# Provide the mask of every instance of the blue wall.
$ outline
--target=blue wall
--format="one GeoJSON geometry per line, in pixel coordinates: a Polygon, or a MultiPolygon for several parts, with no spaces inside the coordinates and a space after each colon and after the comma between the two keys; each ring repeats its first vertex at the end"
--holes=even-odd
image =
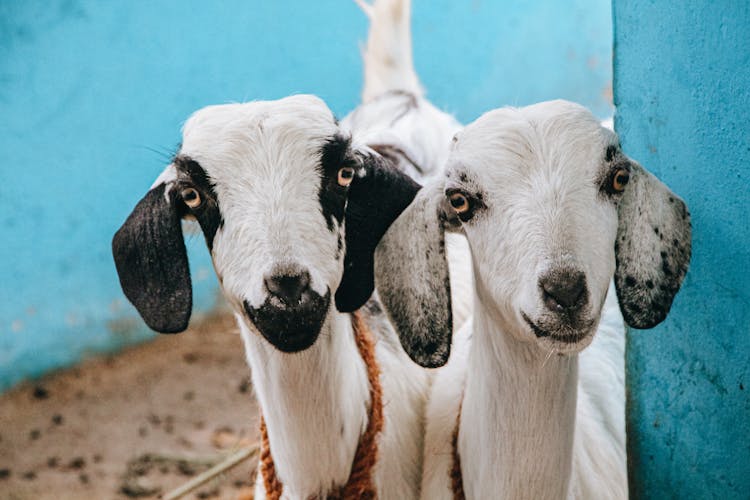
{"type": "MultiPolygon", "coordinates": [[[[362,82],[358,44],[365,39],[367,23],[353,1],[232,0],[219,2],[163,1],[28,0],[0,2],[0,235],[0,390],[28,377],[74,362],[91,353],[110,351],[151,336],[120,292],[110,253],[110,237],[165,165],[179,138],[180,125],[192,111],[209,104],[280,97],[304,91],[321,95],[340,116],[356,105],[362,82]]],[[[611,36],[610,7],[602,0],[542,1],[527,6],[514,2],[418,0],[414,8],[415,65],[433,100],[467,122],[487,109],[505,104],[523,104],[562,96],[585,103],[602,117],[609,115],[611,36]]],[[[189,239],[198,310],[206,312],[216,304],[216,283],[200,235],[189,239]]]]}
{"type": "Polygon", "coordinates": [[[654,331],[631,331],[628,342],[628,431],[631,485],[635,498],[747,498],[750,494],[750,250],[750,174],[748,170],[750,155],[750,2],[655,2],[651,0],[614,0],[616,125],[625,151],[642,162],[686,200],[693,216],[693,260],[683,289],[677,297],[671,317],[654,331]]]}

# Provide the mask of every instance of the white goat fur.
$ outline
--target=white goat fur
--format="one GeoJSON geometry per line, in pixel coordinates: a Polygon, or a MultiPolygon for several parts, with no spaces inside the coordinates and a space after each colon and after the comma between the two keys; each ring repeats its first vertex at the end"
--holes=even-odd
{"type": "Polygon", "coordinates": [[[490,112],[460,132],[447,167],[447,188],[458,187],[481,193],[486,207],[462,226],[472,251],[476,282],[474,316],[454,338],[454,347],[448,364],[435,376],[428,405],[422,497],[426,499],[453,498],[449,473],[453,464],[452,439],[460,407],[459,450],[466,498],[556,499],[561,498],[627,498],[624,410],[624,323],[610,282],[615,267],[613,248],[618,217],[613,204],[597,197],[597,177],[603,152],[615,135],[601,127],[581,106],[556,101],[518,110],[508,109],[490,112]],[[548,338],[537,339],[521,317],[520,310],[534,317],[542,312],[538,283],[540,273],[561,262],[573,263],[584,270],[590,295],[589,308],[594,327],[601,317],[597,330],[574,344],[559,343],[548,338]]]}

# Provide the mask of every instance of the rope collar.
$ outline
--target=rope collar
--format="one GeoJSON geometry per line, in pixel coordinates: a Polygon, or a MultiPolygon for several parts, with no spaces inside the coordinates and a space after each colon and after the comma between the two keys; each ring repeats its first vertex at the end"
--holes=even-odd
{"type": "Polygon", "coordinates": [[[458,449],[458,439],[460,423],[461,411],[462,405],[459,405],[455,428],[452,437],[452,466],[449,472],[454,500],[465,500],[465,496],[463,486],[462,474],[460,457],[458,449]]]}
{"type": "MultiPolygon", "coordinates": [[[[372,474],[378,453],[377,437],[382,430],[384,420],[383,415],[382,390],[380,383],[380,369],[375,356],[375,346],[371,331],[358,312],[353,312],[351,318],[355,340],[360,355],[366,366],[370,392],[370,406],[368,416],[368,423],[364,433],[360,436],[348,481],[342,486],[335,488],[325,497],[329,500],[362,499],[376,499],[377,495],[372,474]]],[[[265,422],[261,413],[260,422],[261,441],[260,446],[260,468],[266,493],[266,498],[270,500],[280,500],[283,490],[283,485],[277,477],[271,451],[265,422]]]]}

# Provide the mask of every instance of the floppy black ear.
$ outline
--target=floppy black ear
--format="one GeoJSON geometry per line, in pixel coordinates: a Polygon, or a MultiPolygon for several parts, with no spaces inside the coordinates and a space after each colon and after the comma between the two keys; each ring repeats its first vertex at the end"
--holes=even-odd
{"type": "Polygon", "coordinates": [[[391,226],[384,236],[375,253],[375,272],[376,286],[382,302],[399,335],[402,346],[413,361],[424,367],[433,368],[444,365],[449,358],[453,326],[449,269],[445,249],[444,219],[442,215],[444,188],[442,179],[426,186],[418,193],[412,203],[391,226]]]}
{"type": "Polygon", "coordinates": [[[665,319],[686,274],[691,254],[691,230],[690,215],[684,202],[655,177],[634,161],[624,159],[630,163],[631,172],[629,184],[618,206],[619,225],[615,247],[616,261],[615,284],[620,305],[625,321],[631,326],[637,328],[651,328],[665,319]]]}
{"type": "Polygon", "coordinates": [[[168,185],[163,183],[150,190],[138,204],[114,237],[112,243],[112,250],[121,285],[126,296],[136,308],[147,325],[153,330],[163,333],[178,333],[187,329],[192,307],[192,288],[187,255],[182,233],[181,220],[174,199],[166,189],[168,185]]]}
{"type": "Polygon", "coordinates": [[[345,229],[346,253],[344,259],[344,274],[335,295],[336,307],[343,312],[351,312],[360,308],[372,295],[374,288],[374,255],[375,249],[382,237],[390,226],[414,198],[420,186],[405,174],[398,170],[382,157],[373,152],[355,152],[363,170],[354,179],[348,190],[348,198],[345,216],[345,229]]]}

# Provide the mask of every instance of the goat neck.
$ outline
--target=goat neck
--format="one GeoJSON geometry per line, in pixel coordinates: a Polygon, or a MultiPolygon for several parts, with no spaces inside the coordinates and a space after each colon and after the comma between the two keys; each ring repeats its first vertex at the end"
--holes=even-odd
{"type": "Polygon", "coordinates": [[[265,419],[270,447],[273,453],[277,476],[284,486],[285,494],[293,498],[306,498],[324,495],[335,485],[345,484],[348,478],[360,435],[367,425],[367,410],[370,398],[366,368],[355,343],[350,317],[331,309],[319,337],[311,348],[295,354],[280,353],[258,335],[247,330],[246,326],[240,321],[247,356],[258,401],[265,419]]]}
{"type": "Polygon", "coordinates": [[[467,498],[559,499],[567,497],[571,475],[576,407],[578,362],[577,355],[565,356],[543,351],[536,345],[518,340],[500,314],[485,308],[478,299],[475,305],[474,329],[459,427],[458,446],[467,498]],[[497,441],[492,445],[487,445],[488,441],[497,441]]]}

